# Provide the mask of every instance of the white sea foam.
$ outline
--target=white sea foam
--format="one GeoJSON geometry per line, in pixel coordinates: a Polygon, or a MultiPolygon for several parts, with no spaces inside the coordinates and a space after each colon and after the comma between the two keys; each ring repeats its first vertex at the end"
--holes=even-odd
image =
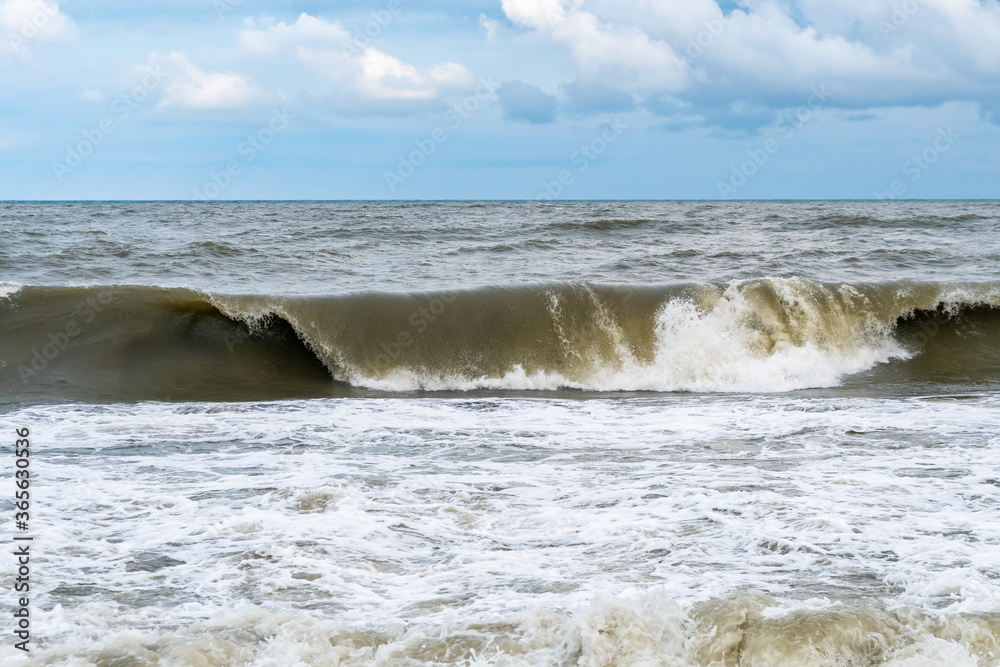
{"type": "Polygon", "coordinates": [[[707,664],[736,650],[748,664],[934,664],[995,664],[986,653],[1000,617],[1000,494],[995,471],[1000,469],[1000,396],[969,399],[829,399],[696,397],[574,401],[510,399],[454,400],[334,400],[243,405],[40,406],[8,415],[10,423],[31,424],[37,476],[37,553],[58,566],[40,581],[35,636],[44,642],[34,656],[42,664],[109,664],[116,660],[184,665],[385,664],[707,664]],[[780,638],[800,637],[777,653],[780,638]]]}
{"type": "Polygon", "coordinates": [[[571,379],[557,372],[543,371],[527,372],[520,363],[500,377],[467,377],[399,368],[383,377],[370,377],[357,370],[351,379],[356,384],[386,391],[503,389],[510,390],[548,390],[567,388],[602,391],[775,392],[836,386],[844,377],[892,360],[909,358],[911,354],[893,337],[894,320],[879,322],[873,312],[866,317],[838,310],[830,303],[807,298],[808,289],[816,290],[816,284],[794,279],[770,279],[783,303],[782,314],[788,321],[767,321],[775,316],[752,301],[745,292],[746,283],[736,281],[706,307],[687,299],[670,299],[665,302],[656,317],[654,358],[648,362],[636,358],[612,322],[598,322],[616,344],[616,363],[593,361],[594,370],[584,379],[571,379]]]}
{"type": "Polygon", "coordinates": [[[0,298],[9,298],[21,290],[22,285],[13,283],[0,282],[0,298]]]}

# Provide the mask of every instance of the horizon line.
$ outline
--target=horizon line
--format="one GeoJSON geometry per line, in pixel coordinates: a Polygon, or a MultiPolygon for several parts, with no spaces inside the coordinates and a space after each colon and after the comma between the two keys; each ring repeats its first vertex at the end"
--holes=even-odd
{"type": "Polygon", "coordinates": [[[739,199],[683,198],[621,198],[567,199],[467,198],[381,199],[311,199],[251,199],[209,200],[187,199],[0,199],[0,204],[42,204],[105,203],[163,203],[208,204],[270,203],[416,203],[481,203],[485,202],[553,204],[562,203],[597,203],[601,202],[634,203],[647,202],[652,203],[681,202],[728,203],[820,202],[892,203],[897,202],[991,202],[1000,201],[1000,197],[990,198],[830,198],[761,198],[739,199]]]}

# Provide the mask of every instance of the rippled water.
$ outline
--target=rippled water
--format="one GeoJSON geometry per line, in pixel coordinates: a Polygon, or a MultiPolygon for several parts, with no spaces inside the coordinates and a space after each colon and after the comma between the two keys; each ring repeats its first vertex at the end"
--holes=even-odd
{"type": "Polygon", "coordinates": [[[1000,209],[995,202],[674,202],[450,203],[276,203],[210,204],[172,203],[0,204],[0,227],[5,245],[0,265],[4,280],[37,285],[133,284],[187,287],[225,293],[333,294],[361,290],[427,290],[577,280],[602,283],[727,282],[731,280],[794,275],[820,281],[861,282],[892,280],[958,281],[998,279],[1000,209]]]}
{"type": "Polygon", "coordinates": [[[0,407],[7,425],[32,429],[34,502],[33,652],[8,664],[95,665],[1000,665],[1000,337],[999,205],[990,202],[488,203],[4,204],[0,207],[0,407]]]}

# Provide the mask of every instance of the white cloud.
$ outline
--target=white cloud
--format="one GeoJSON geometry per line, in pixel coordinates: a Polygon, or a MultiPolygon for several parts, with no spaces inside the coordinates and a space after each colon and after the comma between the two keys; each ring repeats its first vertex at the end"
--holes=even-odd
{"type": "Polygon", "coordinates": [[[150,58],[151,65],[159,65],[167,73],[164,85],[164,96],[158,106],[162,108],[171,107],[192,110],[211,110],[240,108],[270,101],[274,97],[261,90],[245,75],[232,72],[206,72],[191,62],[185,54],[178,52],[172,52],[164,58],[154,53],[150,58]]]}
{"type": "Polygon", "coordinates": [[[500,26],[500,22],[490,18],[484,14],[480,14],[479,19],[480,24],[486,31],[487,41],[493,41],[496,39],[500,26]]]}
{"type": "Polygon", "coordinates": [[[566,11],[561,0],[502,0],[502,7],[508,18],[513,22],[540,30],[549,29],[566,20],[566,11]]]}
{"type": "Polygon", "coordinates": [[[508,18],[515,23],[546,33],[556,42],[569,46],[579,69],[580,83],[586,86],[608,87],[625,92],[639,94],[657,91],[675,91],[684,88],[686,77],[684,64],[666,41],[652,39],[636,25],[617,25],[600,19],[593,13],[580,9],[577,3],[563,3],[558,0],[503,0],[502,7],[508,18]]]}
{"type": "Polygon", "coordinates": [[[358,43],[340,24],[302,13],[293,24],[265,19],[261,21],[247,20],[240,37],[245,54],[273,57],[288,53],[335,86],[339,102],[344,106],[364,108],[368,101],[383,109],[390,108],[392,104],[435,99],[450,92],[467,89],[475,85],[475,78],[463,65],[450,62],[427,68],[421,68],[407,63],[368,44],[358,43]]]}
{"type": "Polygon", "coordinates": [[[2,42],[1,49],[20,54],[24,53],[35,43],[70,40],[75,34],[76,27],[72,20],[62,12],[58,2],[43,0],[0,0],[0,38],[2,42]]]}
{"type": "Polygon", "coordinates": [[[670,97],[723,105],[742,100],[766,105],[787,103],[808,92],[812,85],[826,84],[835,94],[832,104],[851,107],[943,102],[952,99],[1000,99],[1000,3],[996,0],[808,0],[744,0],[726,17],[716,0],[585,0],[502,0],[503,10],[512,22],[542,34],[572,52],[578,77],[568,91],[592,89],[630,94],[637,100],[670,97]]]}

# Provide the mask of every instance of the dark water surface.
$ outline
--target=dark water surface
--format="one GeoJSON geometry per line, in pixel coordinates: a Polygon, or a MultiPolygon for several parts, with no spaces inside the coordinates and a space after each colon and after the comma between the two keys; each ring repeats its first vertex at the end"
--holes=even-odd
{"type": "Polygon", "coordinates": [[[34,652],[9,664],[84,665],[894,665],[998,665],[1000,652],[1000,204],[993,202],[797,202],[375,203],[0,203],[0,408],[7,428],[31,428],[34,652]]]}

